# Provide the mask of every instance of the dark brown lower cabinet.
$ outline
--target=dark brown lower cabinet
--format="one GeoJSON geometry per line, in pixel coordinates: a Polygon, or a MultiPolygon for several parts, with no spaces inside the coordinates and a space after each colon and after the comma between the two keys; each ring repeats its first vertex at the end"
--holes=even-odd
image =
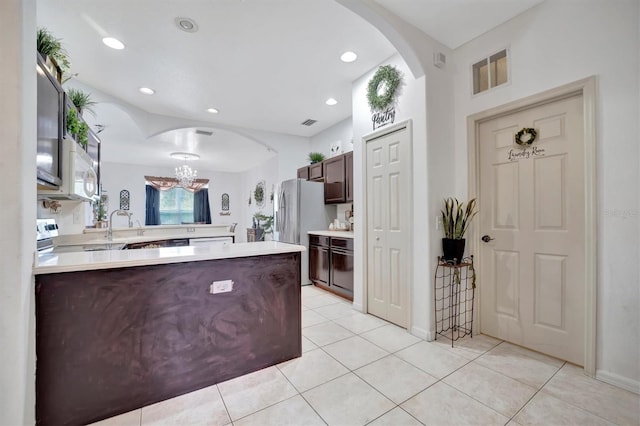
{"type": "Polygon", "coordinates": [[[324,247],[311,245],[309,251],[309,258],[310,256],[309,265],[310,268],[309,273],[309,277],[312,282],[316,283],[320,283],[328,286],[329,280],[329,251],[328,247],[324,247]]]}
{"type": "Polygon", "coordinates": [[[314,284],[353,301],[353,240],[346,238],[320,236],[310,235],[309,260],[309,278],[314,284]]]}
{"type": "Polygon", "coordinates": [[[218,383],[301,356],[300,253],[285,253],[270,255],[37,275],[35,279],[36,313],[36,425],[78,425],[91,423],[218,383]],[[211,294],[211,282],[231,279],[234,283],[231,292],[211,294]]]}
{"type": "Polygon", "coordinates": [[[353,252],[345,251],[331,248],[330,273],[330,281],[331,285],[347,292],[353,295],[353,252]]]}

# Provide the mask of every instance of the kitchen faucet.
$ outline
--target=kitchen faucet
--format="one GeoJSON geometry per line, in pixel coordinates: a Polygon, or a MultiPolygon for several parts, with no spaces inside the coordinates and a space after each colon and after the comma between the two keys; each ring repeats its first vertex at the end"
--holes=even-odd
{"type": "Polygon", "coordinates": [[[121,216],[125,216],[125,214],[128,218],[128,227],[131,228],[133,224],[131,218],[132,214],[128,211],[124,210],[115,210],[111,212],[109,219],[109,223],[106,237],[108,241],[112,241],[113,239],[113,232],[112,228],[113,220],[113,214],[116,213],[121,216]]]}

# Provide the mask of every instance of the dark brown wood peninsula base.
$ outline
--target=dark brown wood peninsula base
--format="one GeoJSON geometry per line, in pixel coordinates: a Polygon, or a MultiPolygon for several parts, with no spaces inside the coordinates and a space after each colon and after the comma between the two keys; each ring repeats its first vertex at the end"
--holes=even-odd
{"type": "Polygon", "coordinates": [[[36,275],[36,416],[38,425],[66,425],[90,423],[233,378],[301,355],[301,323],[300,252],[292,253],[111,269],[36,275]],[[212,281],[234,280],[232,292],[210,294],[212,281]]]}

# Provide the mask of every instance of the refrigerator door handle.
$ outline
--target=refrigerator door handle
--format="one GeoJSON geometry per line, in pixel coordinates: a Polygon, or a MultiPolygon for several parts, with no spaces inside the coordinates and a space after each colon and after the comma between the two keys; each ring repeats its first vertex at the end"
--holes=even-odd
{"type": "Polygon", "coordinates": [[[284,217],[286,213],[285,206],[285,201],[284,190],[281,189],[280,193],[278,195],[278,208],[277,212],[278,212],[276,219],[276,228],[279,233],[283,233],[284,229],[285,218],[284,217]]]}

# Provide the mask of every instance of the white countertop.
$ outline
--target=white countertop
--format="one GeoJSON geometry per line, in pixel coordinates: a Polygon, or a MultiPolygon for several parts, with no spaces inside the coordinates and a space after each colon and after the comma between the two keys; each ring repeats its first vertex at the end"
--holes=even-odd
{"type": "Polygon", "coordinates": [[[56,240],[55,246],[77,246],[102,245],[111,243],[116,244],[129,244],[143,242],[157,241],[177,239],[190,239],[211,238],[234,237],[235,233],[226,232],[212,235],[202,236],[204,235],[195,235],[190,233],[167,235],[151,235],[133,236],[115,237],[110,241],[103,237],[96,238],[85,240],[56,240]]]}
{"type": "Polygon", "coordinates": [[[279,254],[305,251],[306,247],[302,246],[271,241],[247,243],[229,244],[221,246],[202,246],[170,247],[153,249],[133,250],[112,250],[64,253],[55,254],[51,253],[38,255],[33,269],[34,275],[43,274],[129,267],[187,262],[279,254]]]}
{"type": "Polygon", "coordinates": [[[325,230],[321,230],[319,231],[308,231],[308,234],[313,235],[327,236],[331,237],[348,238],[352,239],[354,238],[353,233],[352,231],[341,231],[325,230]]]}

